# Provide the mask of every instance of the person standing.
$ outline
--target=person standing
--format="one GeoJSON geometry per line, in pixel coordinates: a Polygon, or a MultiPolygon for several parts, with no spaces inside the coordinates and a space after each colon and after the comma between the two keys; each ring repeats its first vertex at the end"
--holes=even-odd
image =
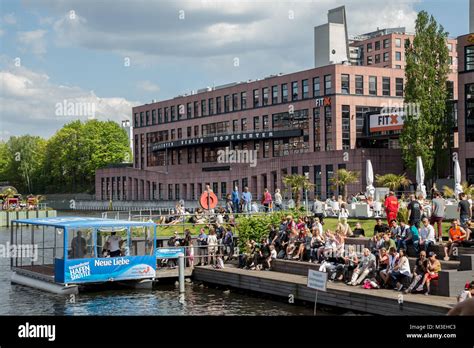
{"type": "Polygon", "coordinates": [[[390,224],[392,220],[396,220],[397,218],[399,208],[399,204],[398,200],[393,191],[390,191],[389,194],[385,200],[384,203],[385,210],[388,224],[390,224]]]}
{"type": "Polygon", "coordinates": [[[216,235],[216,231],[212,228],[211,228],[207,239],[208,247],[208,264],[216,264],[217,260],[216,258],[218,249],[218,240],[216,235]]]}
{"type": "Polygon", "coordinates": [[[87,244],[85,239],[82,235],[82,231],[78,231],[76,236],[72,239],[71,243],[71,247],[72,251],[71,259],[79,259],[83,258],[86,254],[87,244]]]}
{"type": "Polygon", "coordinates": [[[272,198],[270,193],[266,187],[264,190],[264,192],[262,202],[262,203],[264,207],[265,212],[269,212],[271,207],[272,202],[272,198]]]}
{"type": "Polygon", "coordinates": [[[445,202],[441,195],[437,190],[433,194],[432,206],[431,225],[435,226],[436,223],[437,227],[437,238],[440,243],[442,242],[442,222],[444,218],[445,214],[445,202]]]}
{"type": "Polygon", "coordinates": [[[232,196],[233,210],[235,213],[239,213],[240,211],[240,198],[238,188],[236,185],[234,189],[232,192],[232,196]]]}
{"type": "Polygon", "coordinates": [[[321,223],[322,224],[323,224],[324,214],[323,206],[323,202],[321,202],[315,195],[315,199],[313,204],[312,211],[315,217],[317,217],[321,223]]]}
{"type": "Polygon", "coordinates": [[[421,214],[421,210],[422,210],[420,202],[417,200],[414,194],[410,194],[410,200],[411,200],[407,207],[408,208],[409,216],[409,225],[412,226],[416,226],[416,228],[420,228],[421,214]]]}
{"type": "Polygon", "coordinates": [[[274,202],[275,206],[275,210],[277,211],[281,211],[282,209],[282,200],[283,200],[282,196],[280,192],[280,189],[277,188],[275,191],[274,198],[275,198],[274,202]]]}
{"type": "Polygon", "coordinates": [[[107,249],[109,252],[109,256],[112,257],[117,257],[121,255],[121,249],[122,245],[124,242],[120,237],[116,235],[116,232],[111,232],[111,234],[108,238],[106,243],[107,245],[107,249]]]}
{"type": "Polygon", "coordinates": [[[246,187],[245,186],[244,191],[242,194],[243,212],[249,214],[251,213],[252,209],[251,205],[252,203],[252,196],[248,189],[248,187],[246,187]]]}
{"type": "Polygon", "coordinates": [[[198,261],[200,265],[205,265],[206,263],[206,257],[205,257],[207,249],[207,236],[204,228],[200,228],[200,233],[197,238],[198,250],[198,261]]]}
{"type": "Polygon", "coordinates": [[[460,193],[459,196],[460,202],[459,200],[458,206],[459,218],[461,226],[465,226],[468,221],[472,219],[472,213],[471,206],[469,202],[465,193],[460,193]]]}

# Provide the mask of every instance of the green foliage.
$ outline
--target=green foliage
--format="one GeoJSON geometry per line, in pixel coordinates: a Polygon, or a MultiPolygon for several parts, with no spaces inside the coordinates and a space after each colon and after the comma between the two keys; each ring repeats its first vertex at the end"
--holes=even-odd
{"type": "Polygon", "coordinates": [[[398,221],[402,221],[406,223],[408,223],[408,217],[409,213],[408,212],[408,208],[406,207],[400,207],[398,211],[397,217],[398,221]]]}
{"type": "Polygon", "coordinates": [[[46,146],[46,141],[40,137],[36,136],[25,135],[17,137],[11,137],[7,142],[0,145],[1,159],[1,163],[0,173],[2,181],[8,181],[11,185],[16,187],[21,192],[25,192],[30,193],[38,189],[40,185],[40,176],[44,159],[44,150],[46,146]]]}
{"type": "Polygon", "coordinates": [[[413,41],[406,44],[406,62],[405,73],[406,77],[405,94],[405,105],[417,105],[417,108],[409,107],[404,123],[404,128],[400,138],[400,142],[404,160],[408,168],[412,170],[416,169],[416,157],[421,155],[427,176],[433,177],[438,166],[441,166],[439,159],[447,157],[443,154],[448,150],[446,144],[449,144],[449,138],[451,125],[446,115],[447,92],[446,85],[449,68],[449,53],[447,47],[447,34],[442,26],[438,24],[434,18],[422,10],[418,15],[416,22],[416,32],[413,41]],[[415,114],[414,109],[419,109],[419,114],[415,114]]]}
{"type": "Polygon", "coordinates": [[[39,137],[27,135],[19,137],[12,137],[6,142],[0,142],[0,181],[8,181],[22,193],[47,192],[93,192],[95,180],[95,171],[99,168],[115,163],[119,163],[131,158],[127,134],[118,124],[112,121],[104,121],[90,120],[85,123],[74,121],[66,125],[47,141],[39,137]]]}
{"type": "Polygon", "coordinates": [[[293,175],[288,175],[283,178],[283,184],[291,190],[293,198],[294,198],[296,207],[299,208],[301,200],[301,194],[302,190],[309,190],[315,186],[313,185],[305,175],[291,174],[293,175]]]}
{"type": "Polygon", "coordinates": [[[128,146],[128,139],[125,131],[117,123],[110,121],[103,122],[95,120],[90,120],[84,123],[77,121],[71,122],[58,131],[49,141],[46,151],[45,171],[47,175],[46,184],[46,192],[58,191],[63,192],[93,192],[94,187],[95,173],[97,169],[113,163],[119,163],[130,157],[130,150],[128,146]]]}
{"type": "Polygon", "coordinates": [[[412,182],[407,178],[405,173],[400,175],[394,174],[388,173],[390,174],[380,175],[376,174],[376,181],[377,185],[384,187],[388,187],[390,190],[395,191],[401,187],[405,188],[409,186],[412,182]]]}
{"type": "MultiPolygon", "coordinates": [[[[469,195],[474,196],[474,185],[471,185],[467,182],[462,182],[461,184],[462,188],[462,192],[466,193],[466,195],[469,195]]],[[[444,197],[449,198],[455,198],[457,199],[459,197],[455,197],[455,190],[447,186],[443,186],[443,191],[444,197]]]]}
{"type": "Polygon", "coordinates": [[[336,190],[339,186],[342,190],[342,195],[345,201],[347,198],[347,185],[359,182],[360,172],[355,171],[351,171],[344,169],[338,169],[330,180],[332,184],[332,188],[336,190]]]}

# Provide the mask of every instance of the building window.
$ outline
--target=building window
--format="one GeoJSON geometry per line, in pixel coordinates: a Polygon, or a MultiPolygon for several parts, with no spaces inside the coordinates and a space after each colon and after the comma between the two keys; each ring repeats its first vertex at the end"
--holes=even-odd
{"type": "Polygon", "coordinates": [[[238,120],[233,120],[233,130],[234,134],[236,132],[238,132],[238,120]]]}
{"type": "Polygon", "coordinates": [[[263,149],[263,158],[269,158],[270,150],[270,140],[264,140],[263,149]]]}
{"type": "Polygon", "coordinates": [[[135,113],[134,116],[134,126],[135,128],[139,127],[139,117],[138,113],[135,113]]]}
{"type": "Polygon", "coordinates": [[[375,44],[375,49],[376,51],[380,50],[381,44],[380,46],[380,41],[376,41],[375,44]]]}
{"type": "Polygon", "coordinates": [[[241,121],[241,131],[243,132],[247,131],[247,120],[246,118],[242,118],[241,121]]]}
{"type": "Polygon", "coordinates": [[[350,92],[350,76],[347,74],[342,74],[341,77],[341,90],[342,94],[349,94],[350,92]]]}
{"type": "Polygon", "coordinates": [[[401,56],[401,52],[397,51],[395,53],[395,59],[396,61],[400,61],[402,60],[401,56]]]}
{"type": "Polygon", "coordinates": [[[395,95],[398,97],[403,97],[404,91],[404,79],[402,78],[396,78],[396,91],[395,95]]]}
{"type": "Polygon", "coordinates": [[[154,108],[152,111],[152,125],[155,125],[156,123],[156,111],[154,108]]]}
{"type": "Polygon", "coordinates": [[[326,151],[330,151],[334,150],[333,146],[332,127],[332,111],[331,106],[327,106],[324,108],[325,116],[325,142],[326,146],[325,147],[326,151]]]}
{"type": "Polygon", "coordinates": [[[150,115],[149,111],[146,111],[146,125],[150,125],[150,115]]]}
{"type": "Polygon", "coordinates": [[[232,111],[234,111],[238,110],[238,95],[239,94],[235,93],[233,94],[232,95],[232,111]]]}
{"type": "Polygon", "coordinates": [[[219,96],[217,97],[216,98],[216,113],[219,114],[222,112],[222,98],[223,97],[219,96]]]}
{"type": "Polygon", "coordinates": [[[465,49],[465,71],[470,71],[474,70],[474,45],[470,45],[472,46],[466,46],[465,49]]]}
{"type": "Polygon", "coordinates": [[[373,63],[373,56],[367,56],[367,65],[372,65],[373,63]]]}
{"type": "Polygon", "coordinates": [[[196,125],[194,127],[194,136],[197,137],[199,136],[199,127],[200,126],[196,125]]]}
{"type": "Polygon", "coordinates": [[[140,112],[140,127],[141,127],[145,126],[144,113],[142,112],[140,112]]]}
{"type": "Polygon", "coordinates": [[[182,137],[182,128],[178,128],[177,133],[177,139],[181,139],[182,137]]]}
{"type": "Polygon", "coordinates": [[[315,77],[314,79],[313,77],[313,97],[319,97],[320,95],[320,79],[319,77],[315,77]]]}
{"type": "Polygon", "coordinates": [[[474,184],[474,159],[472,158],[466,158],[466,180],[470,186],[471,185],[474,184]]]}
{"type": "MultiPolygon", "coordinates": [[[[187,119],[190,119],[192,116],[192,105],[189,101],[187,104],[187,119]]],[[[159,119],[160,117],[160,116],[159,114],[159,119]]],[[[159,111],[161,110],[160,108],[159,111]]],[[[158,113],[160,114],[160,112],[158,113]]],[[[161,123],[160,121],[159,123],[161,123]]]]}
{"type": "Polygon", "coordinates": [[[377,95],[377,77],[375,76],[369,76],[369,94],[372,95],[377,95]]]}
{"type": "Polygon", "coordinates": [[[255,130],[259,130],[260,126],[260,120],[259,116],[255,116],[253,119],[253,129],[255,130]]]}
{"type": "Polygon", "coordinates": [[[209,111],[209,115],[213,115],[214,113],[214,99],[212,98],[211,97],[208,101],[209,111]]]}
{"type": "Polygon", "coordinates": [[[333,165],[326,165],[326,190],[327,198],[328,198],[334,195],[334,192],[331,180],[333,178],[334,174],[334,172],[333,165]]]}
{"type": "Polygon", "coordinates": [[[254,89],[253,92],[253,104],[254,108],[257,107],[261,106],[260,105],[259,91],[258,89],[254,89]]]}
{"type": "Polygon", "coordinates": [[[314,108],[313,110],[314,130],[314,151],[320,151],[321,149],[321,127],[320,112],[320,108],[314,108]]]}
{"type": "Polygon", "coordinates": [[[278,102],[278,86],[274,85],[276,86],[272,86],[272,104],[277,104],[278,102]]]}
{"type": "Polygon", "coordinates": [[[288,101],[288,86],[286,83],[281,85],[282,91],[282,103],[287,103],[288,101]]]}
{"type": "Polygon", "coordinates": [[[385,96],[390,96],[390,78],[388,77],[383,77],[382,80],[382,95],[385,96]]]}
{"type": "Polygon", "coordinates": [[[401,65],[395,65],[395,69],[401,69],[401,65]]]}
{"type": "Polygon", "coordinates": [[[162,124],[163,123],[163,119],[162,110],[161,108],[157,110],[158,117],[157,115],[158,121],[157,119],[158,123],[158,124],[162,124]]]}
{"type": "Polygon", "coordinates": [[[243,110],[247,109],[247,91],[246,93],[245,91],[240,93],[240,109],[243,110]]]}
{"type": "Polygon", "coordinates": [[[298,100],[298,82],[294,81],[296,82],[292,82],[292,101],[294,101],[298,100]]]}
{"type": "Polygon", "coordinates": [[[262,105],[265,106],[269,105],[269,89],[268,87],[264,87],[262,90],[262,105]]]}
{"type": "Polygon", "coordinates": [[[168,184],[168,200],[172,200],[173,198],[173,193],[172,184],[168,184]]]}
{"type": "Polygon", "coordinates": [[[171,121],[173,122],[177,120],[176,106],[171,106],[171,121]]]}
{"type": "MultiPolygon", "coordinates": [[[[194,111],[193,109],[194,113],[194,118],[200,117],[199,116],[199,103],[198,101],[194,101],[194,111]]],[[[166,113],[166,107],[165,109],[165,115],[166,113]]]]}
{"type": "Polygon", "coordinates": [[[175,129],[171,129],[170,138],[170,140],[175,140],[176,129],[175,131],[175,129]]]}
{"type": "Polygon", "coordinates": [[[375,64],[379,64],[381,62],[381,58],[380,54],[376,54],[375,57],[375,64]]]}
{"type": "Polygon", "coordinates": [[[221,197],[224,198],[226,197],[227,193],[227,191],[226,182],[221,182],[221,197]]]}
{"type": "Polygon", "coordinates": [[[389,60],[389,52],[384,52],[383,55],[383,60],[384,62],[388,62],[389,60]]]}
{"type": "Polygon", "coordinates": [[[175,184],[175,199],[178,200],[180,199],[180,191],[179,184],[175,184]]]}
{"type": "Polygon", "coordinates": [[[321,190],[322,178],[321,165],[315,165],[314,167],[313,165],[314,177],[314,193],[317,198],[321,198],[321,190]]]}
{"type": "Polygon", "coordinates": [[[466,100],[465,109],[465,117],[466,137],[466,142],[474,142],[474,84],[466,84],[465,87],[465,96],[466,100]]]}
{"type": "Polygon", "coordinates": [[[187,127],[187,137],[190,138],[192,137],[192,127],[187,127]]]}
{"type": "Polygon", "coordinates": [[[342,105],[342,146],[343,150],[351,149],[350,148],[350,106],[348,105],[342,105]]]}
{"type": "Polygon", "coordinates": [[[265,130],[269,129],[269,117],[268,115],[264,115],[262,116],[263,122],[262,121],[263,125],[263,130],[265,130]]]}
{"type": "Polygon", "coordinates": [[[364,93],[364,80],[363,75],[356,75],[355,78],[355,93],[358,95],[363,95],[364,93]]]}
{"type": "Polygon", "coordinates": [[[201,100],[201,116],[205,116],[207,111],[206,106],[206,100],[201,100]]]}
{"type": "Polygon", "coordinates": [[[452,81],[446,81],[447,99],[449,100],[453,100],[454,98],[454,82],[452,81]]]}
{"type": "Polygon", "coordinates": [[[401,46],[401,40],[400,38],[396,38],[395,41],[395,46],[398,48],[402,47],[401,46]]]}
{"type": "Polygon", "coordinates": [[[225,95],[224,98],[224,111],[225,113],[230,112],[230,95],[225,95]]]}
{"type": "Polygon", "coordinates": [[[385,49],[389,48],[390,41],[388,40],[390,39],[384,39],[383,42],[383,48],[385,49]]]}
{"type": "Polygon", "coordinates": [[[324,77],[324,81],[325,95],[332,94],[332,75],[325,75],[324,77]]]}
{"type": "Polygon", "coordinates": [[[367,46],[367,50],[368,54],[370,52],[372,52],[373,46],[373,44],[372,43],[368,43],[367,46]]]}
{"type": "Polygon", "coordinates": [[[308,80],[306,79],[304,80],[302,80],[302,98],[305,99],[309,98],[309,91],[308,80]]]}

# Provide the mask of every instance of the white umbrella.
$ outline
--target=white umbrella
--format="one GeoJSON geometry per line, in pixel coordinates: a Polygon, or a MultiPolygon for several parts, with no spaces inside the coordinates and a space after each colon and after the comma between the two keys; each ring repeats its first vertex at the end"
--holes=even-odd
{"type": "Polygon", "coordinates": [[[374,177],[373,168],[370,160],[367,160],[366,165],[366,197],[372,196],[370,197],[374,198],[375,193],[375,189],[373,185],[374,181],[374,177]]]}
{"type": "Polygon", "coordinates": [[[457,198],[459,194],[463,192],[463,189],[461,183],[461,172],[459,163],[458,159],[455,159],[454,162],[454,169],[455,189],[455,194],[456,198],[457,198]]]}
{"type": "Polygon", "coordinates": [[[426,187],[424,184],[425,175],[421,156],[417,156],[416,169],[416,173],[417,191],[417,195],[422,195],[424,199],[426,196],[426,187]]]}

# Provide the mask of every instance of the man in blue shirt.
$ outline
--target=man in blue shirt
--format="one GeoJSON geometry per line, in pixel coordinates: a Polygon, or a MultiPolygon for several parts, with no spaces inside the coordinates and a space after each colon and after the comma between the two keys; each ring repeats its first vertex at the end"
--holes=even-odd
{"type": "Polygon", "coordinates": [[[248,214],[252,211],[251,204],[252,200],[252,196],[248,189],[248,187],[246,187],[245,186],[244,191],[242,194],[243,212],[247,213],[248,214]]]}
{"type": "Polygon", "coordinates": [[[233,210],[235,213],[239,213],[240,211],[240,199],[239,195],[238,188],[236,185],[234,189],[232,192],[232,197],[231,197],[233,205],[233,210]]]}
{"type": "Polygon", "coordinates": [[[420,240],[418,228],[416,227],[415,223],[415,221],[410,227],[408,231],[408,235],[405,240],[405,244],[408,245],[412,244],[415,250],[417,256],[419,253],[419,240],[420,240]]]}

